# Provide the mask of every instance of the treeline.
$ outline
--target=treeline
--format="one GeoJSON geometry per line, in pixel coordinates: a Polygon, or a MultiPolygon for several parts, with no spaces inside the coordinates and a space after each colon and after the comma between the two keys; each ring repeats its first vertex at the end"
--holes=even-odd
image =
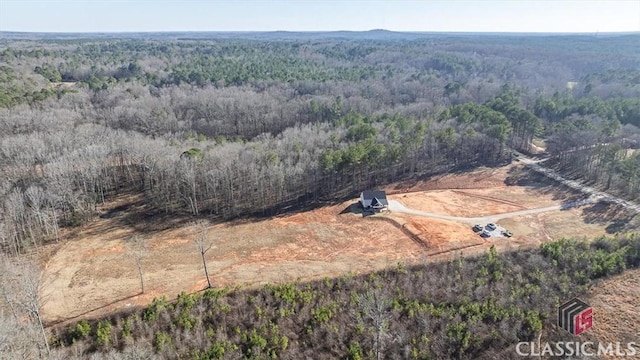
{"type": "MultiPolygon", "coordinates": [[[[409,118],[398,115],[367,116],[353,112],[342,115],[339,108],[332,122],[317,122],[288,128],[276,136],[264,134],[250,141],[227,141],[223,138],[211,139],[193,132],[183,133],[180,138],[171,137],[151,138],[138,133],[95,124],[51,124],[52,118],[32,119],[25,133],[5,137],[2,141],[3,172],[7,181],[3,186],[3,245],[13,253],[21,253],[26,247],[56,238],[58,225],[77,225],[91,218],[99,204],[118,194],[136,192],[144,194],[148,203],[161,212],[205,214],[226,218],[248,215],[271,215],[288,206],[303,206],[350,196],[362,190],[416,174],[441,172],[452,167],[496,163],[505,158],[502,150],[511,133],[512,123],[502,114],[483,105],[465,104],[453,108],[436,119],[409,118]]],[[[6,130],[22,125],[26,112],[15,109],[6,113],[6,130]]],[[[72,116],[80,121],[78,113],[70,112],[72,116]]]]}
{"type": "Polygon", "coordinates": [[[146,309],[123,313],[97,320],[83,321],[54,331],[51,338],[56,354],[82,354],[96,358],[143,352],[147,357],[204,359],[251,358],[313,358],[384,359],[505,359],[518,358],[514,345],[521,341],[535,341],[541,333],[547,341],[571,341],[571,335],[555,326],[558,305],[575,296],[580,296],[593,281],[640,266],[640,236],[630,235],[613,238],[601,238],[591,243],[572,240],[561,240],[545,244],[540,249],[498,254],[493,248],[483,256],[407,268],[400,263],[396,268],[363,276],[346,275],[339,278],[306,283],[269,285],[253,290],[210,289],[196,294],[181,293],[174,303],[158,297],[146,309]]]}
{"type": "MultiPolygon", "coordinates": [[[[16,254],[48,240],[57,239],[58,227],[79,225],[91,218],[99,205],[115,195],[125,193],[142,193],[150,206],[162,212],[215,216],[224,219],[250,215],[272,215],[287,208],[314,205],[355,195],[360,191],[419,174],[435,174],[452,168],[496,164],[509,158],[504,149],[507,143],[526,147],[540,128],[540,120],[524,109],[510,87],[505,86],[499,95],[482,105],[471,103],[453,106],[435,117],[410,117],[397,114],[366,115],[349,110],[340,97],[324,110],[310,101],[308,117],[319,117],[309,122],[301,121],[275,135],[267,132],[248,141],[241,138],[231,139],[219,136],[212,139],[195,130],[173,133],[168,129],[159,130],[159,136],[148,137],[130,128],[134,121],[120,121],[119,107],[107,107],[95,102],[88,110],[79,98],[58,113],[45,114],[18,106],[2,113],[7,121],[0,128],[6,135],[2,140],[3,173],[8,181],[2,187],[4,227],[0,233],[4,249],[16,254]],[[69,122],[59,122],[59,116],[65,116],[69,122]]],[[[173,114],[183,111],[180,101],[157,104],[173,114]]],[[[123,111],[139,109],[122,106],[123,111]]],[[[151,116],[158,116],[159,111],[151,111],[151,116]]]]}
{"type": "Polygon", "coordinates": [[[599,184],[605,189],[635,200],[640,194],[640,130],[640,100],[615,98],[606,100],[589,98],[577,99],[556,93],[553,97],[537,99],[534,110],[537,115],[547,119],[546,133],[549,154],[553,156],[553,161],[558,170],[568,175],[599,184]]]}

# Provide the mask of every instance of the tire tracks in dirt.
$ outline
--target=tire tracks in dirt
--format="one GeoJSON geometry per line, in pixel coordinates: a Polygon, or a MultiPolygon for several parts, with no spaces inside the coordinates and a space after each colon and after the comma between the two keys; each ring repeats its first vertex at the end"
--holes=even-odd
{"type": "Polygon", "coordinates": [[[487,241],[483,239],[481,243],[470,244],[462,246],[441,250],[429,251],[431,248],[429,242],[417,234],[416,234],[411,231],[406,227],[407,223],[402,223],[394,219],[384,216],[373,216],[365,218],[369,220],[385,221],[391,224],[402,232],[413,241],[420,246],[426,250],[427,250],[426,255],[429,256],[433,256],[440,255],[456,251],[466,250],[475,247],[479,247],[487,245],[487,241]]]}
{"type": "Polygon", "coordinates": [[[485,195],[475,194],[468,192],[460,190],[454,189],[452,192],[466,196],[485,200],[500,203],[507,205],[513,206],[524,210],[528,209],[524,206],[515,202],[510,201],[497,198],[485,195]]]}

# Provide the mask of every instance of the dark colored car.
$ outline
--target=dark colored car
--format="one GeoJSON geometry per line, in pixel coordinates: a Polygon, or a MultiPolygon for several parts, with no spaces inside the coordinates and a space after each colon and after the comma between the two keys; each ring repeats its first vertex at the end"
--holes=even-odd
{"type": "Polygon", "coordinates": [[[483,227],[481,225],[477,224],[473,226],[473,230],[476,232],[479,232],[483,230],[483,227]]]}
{"type": "Polygon", "coordinates": [[[513,235],[510,231],[506,230],[502,232],[503,235],[507,237],[511,237],[513,235]]]}

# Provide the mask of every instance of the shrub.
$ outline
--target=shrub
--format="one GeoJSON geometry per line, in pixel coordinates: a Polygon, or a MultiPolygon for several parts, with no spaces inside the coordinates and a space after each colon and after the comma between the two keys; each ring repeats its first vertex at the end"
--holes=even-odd
{"type": "Polygon", "coordinates": [[[105,346],[109,344],[110,340],[112,327],[111,323],[107,320],[101,320],[98,324],[96,331],[96,341],[99,346],[105,346]]]}
{"type": "Polygon", "coordinates": [[[170,336],[166,333],[161,331],[162,332],[156,332],[153,343],[154,348],[159,352],[163,351],[167,346],[171,344],[172,341],[170,336]]]}
{"type": "Polygon", "coordinates": [[[364,359],[363,351],[362,348],[358,342],[351,342],[348,349],[347,358],[351,360],[360,360],[364,359]]]}
{"type": "Polygon", "coordinates": [[[542,330],[542,324],[541,317],[539,313],[535,311],[528,311],[525,319],[527,323],[534,333],[536,333],[542,330]]]}
{"type": "Polygon", "coordinates": [[[229,292],[228,288],[216,289],[211,288],[206,290],[203,293],[203,299],[209,302],[210,303],[216,303],[221,297],[225,295],[229,292]]]}
{"type": "Polygon", "coordinates": [[[451,351],[458,356],[465,353],[471,342],[471,334],[466,323],[462,322],[457,323],[453,323],[448,325],[446,329],[446,333],[450,346],[451,351]]]}
{"type": "Polygon", "coordinates": [[[76,324],[76,325],[71,332],[72,343],[78,340],[87,338],[91,331],[91,325],[85,320],[83,320],[76,324]]]}
{"type": "Polygon", "coordinates": [[[336,302],[332,302],[329,304],[320,306],[311,310],[312,315],[315,322],[320,324],[327,323],[331,320],[336,312],[338,307],[336,302]]]}
{"type": "Polygon", "coordinates": [[[165,310],[169,305],[166,297],[164,296],[158,298],[154,298],[151,305],[144,311],[143,316],[143,320],[148,321],[155,321],[158,317],[159,312],[165,310]]]}
{"type": "Polygon", "coordinates": [[[207,359],[221,359],[224,357],[225,351],[225,347],[223,343],[220,343],[216,342],[211,345],[207,352],[207,359]]]}
{"type": "Polygon", "coordinates": [[[196,303],[199,298],[198,294],[187,294],[186,292],[182,291],[178,296],[176,302],[176,306],[183,310],[190,310],[196,303]]]}
{"type": "Polygon", "coordinates": [[[193,316],[191,316],[189,311],[184,309],[182,309],[176,321],[177,325],[178,325],[183,328],[183,329],[188,330],[192,329],[197,323],[197,319],[193,316]]]}

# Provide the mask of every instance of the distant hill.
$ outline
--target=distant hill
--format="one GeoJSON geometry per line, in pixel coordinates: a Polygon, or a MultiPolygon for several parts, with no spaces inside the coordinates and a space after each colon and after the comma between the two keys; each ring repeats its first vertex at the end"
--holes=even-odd
{"type": "Polygon", "coordinates": [[[66,39],[108,39],[117,38],[140,39],[192,39],[196,40],[211,39],[310,39],[347,39],[386,40],[409,40],[423,38],[454,37],[474,37],[478,36],[487,37],[526,37],[559,36],[594,37],[600,38],[633,35],[640,35],[640,32],[610,33],[587,34],[583,33],[511,33],[489,32],[401,32],[382,29],[375,29],[367,31],[272,31],[267,32],[249,31],[211,31],[201,32],[197,31],[147,32],[93,32],[89,33],[67,32],[22,32],[0,31],[0,40],[66,39]]]}

